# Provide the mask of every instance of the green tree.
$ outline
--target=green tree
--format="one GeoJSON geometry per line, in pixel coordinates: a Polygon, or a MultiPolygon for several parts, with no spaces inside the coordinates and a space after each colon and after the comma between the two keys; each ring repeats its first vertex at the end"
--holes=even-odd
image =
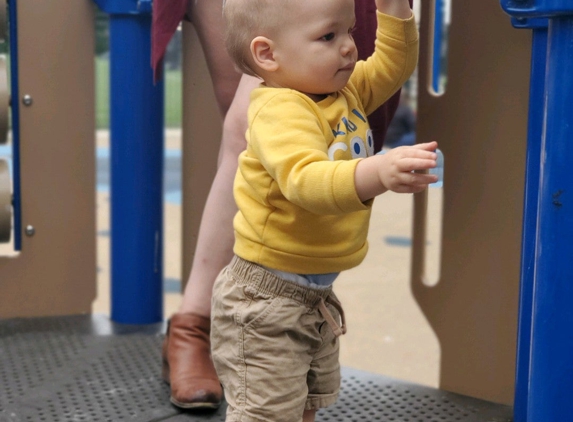
{"type": "Polygon", "coordinates": [[[98,56],[109,51],[109,19],[107,14],[98,9],[96,13],[95,26],[95,52],[96,56],[98,56]]]}

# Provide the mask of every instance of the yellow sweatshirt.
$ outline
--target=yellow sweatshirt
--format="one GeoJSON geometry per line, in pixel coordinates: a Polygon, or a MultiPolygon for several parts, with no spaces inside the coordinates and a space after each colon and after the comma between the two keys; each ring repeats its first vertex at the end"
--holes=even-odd
{"type": "Polygon", "coordinates": [[[375,53],[365,61],[358,62],[346,87],[318,102],[299,92],[290,89],[261,87],[253,91],[248,112],[247,149],[240,156],[234,187],[234,194],[239,210],[234,219],[235,240],[234,253],[244,259],[277,270],[303,274],[316,274],[337,272],[357,266],[364,258],[368,249],[367,235],[372,202],[362,203],[356,193],[354,178],[355,168],[360,159],[373,154],[373,141],[366,117],[394,94],[413,72],[417,63],[418,35],[413,17],[403,20],[378,13],[378,25],[375,53]]]}

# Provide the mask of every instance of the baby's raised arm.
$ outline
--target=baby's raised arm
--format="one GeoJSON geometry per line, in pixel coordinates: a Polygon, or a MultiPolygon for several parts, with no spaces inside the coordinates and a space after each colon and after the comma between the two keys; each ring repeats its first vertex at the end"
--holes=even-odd
{"type": "Polygon", "coordinates": [[[395,148],[383,155],[375,155],[364,159],[359,162],[355,171],[355,185],[357,193],[361,201],[366,201],[389,190],[400,193],[416,193],[425,189],[428,185],[437,181],[437,175],[421,173],[417,173],[418,170],[426,170],[436,167],[437,156],[435,152],[437,145],[436,141],[427,143],[395,148]]]}
{"type": "Polygon", "coordinates": [[[385,14],[397,17],[397,18],[406,19],[410,17],[412,13],[408,0],[376,0],[376,4],[378,11],[385,14]]]}

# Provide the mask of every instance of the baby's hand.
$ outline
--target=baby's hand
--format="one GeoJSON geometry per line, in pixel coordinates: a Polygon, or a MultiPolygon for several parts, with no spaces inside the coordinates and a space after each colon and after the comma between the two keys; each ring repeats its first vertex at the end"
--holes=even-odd
{"type": "Polygon", "coordinates": [[[386,189],[400,193],[415,193],[423,191],[429,184],[437,182],[438,176],[433,174],[428,174],[422,171],[437,167],[437,154],[434,152],[437,148],[437,142],[430,142],[411,146],[404,146],[395,148],[387,152],[382,157],[385,159],[380,163],[378,173],[381,182],[386,189]]]}
{"type": "Polygon", "coordinates": [[[408,0],[376,0],[376,5],[378,10],[382,13],[393,16],[403,19],[407,19],[411,16],[412,12],[408,0]]]}

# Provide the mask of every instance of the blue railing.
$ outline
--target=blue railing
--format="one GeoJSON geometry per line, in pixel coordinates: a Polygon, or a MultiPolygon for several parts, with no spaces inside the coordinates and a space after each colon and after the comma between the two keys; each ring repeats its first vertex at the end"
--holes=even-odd
{"type": "Polygon", "coordinates": [[[533,44],[526,187],[525,198],[522,270],[519,322],[516,391],[514,412],[515,422],[569,421],[573,412],[573,400],[569,399],[573,383],[573,305],[573,178],[570,171],[573,154],[573,3],[567,0],[501,0],[502,6],[520,27],[534,27],[533,44]],[[548,31],[543,28],[544,24],[538,19],[546,19],[548,31]]]}

